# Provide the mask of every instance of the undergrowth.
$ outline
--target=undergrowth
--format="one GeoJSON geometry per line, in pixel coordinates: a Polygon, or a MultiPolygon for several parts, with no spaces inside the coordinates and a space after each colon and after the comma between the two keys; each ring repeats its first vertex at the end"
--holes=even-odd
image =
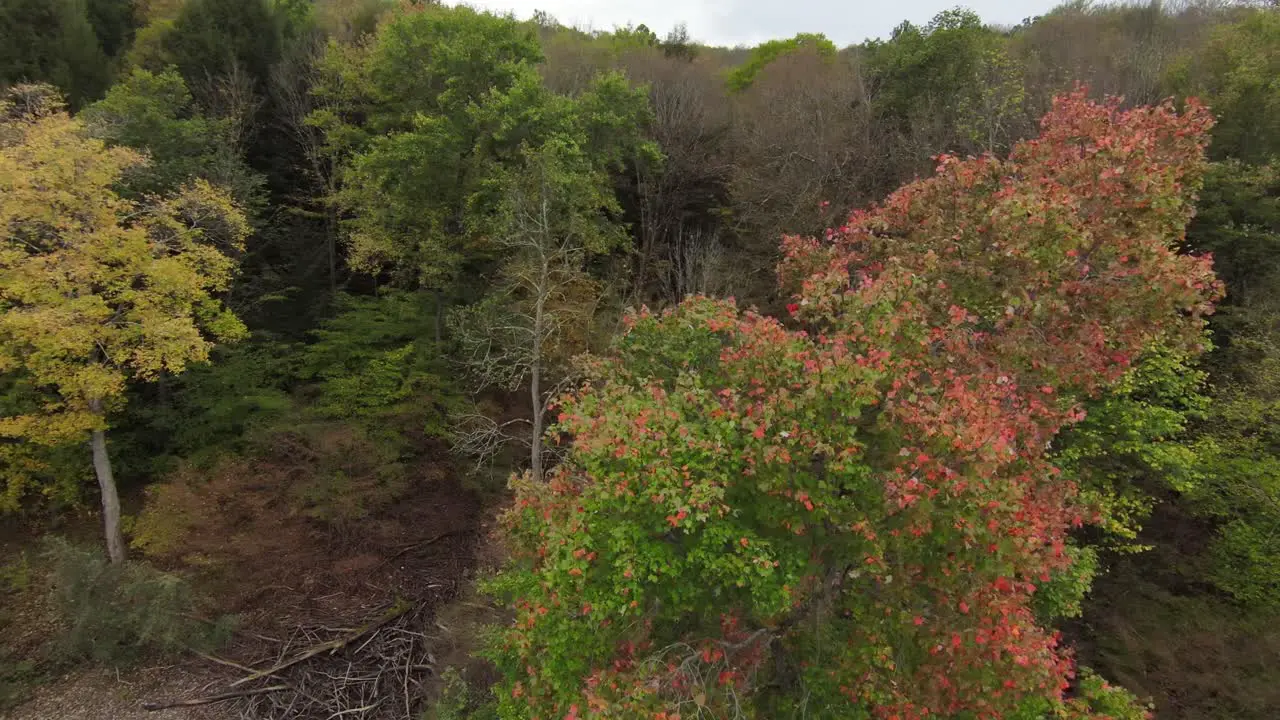
{"type": "Polygon", "coordinates": [[[186,579],[136,562],[113,565],[95,548],[80,547],[60,538],[51,538],[46,543],[45,555],[50,562],[53,600],[61,621],[60,631],[53,641],[54,658],[67,661],[89,660],[112,665],[128,664],[151,652],[168,653],[187,649],[210,650],[227,640],[235,619],[226,617],[209,624],[195,616],[200,604],[186,579]]]}
{"type": "MultiPolygon", "coordinates": [[[[39,682],[40,676],[36,663],[22,655],[7,642],[0,645],[0,711],[13,707],[27,698],[35,685],[39,682]]],[[[21,620],[16,610],[22,603],[20,597],[33,591],[34,573],[28,555],[22,552],[16,559],[0,566],[0,632],[5,632],[21,620]]]]}
{"type": "Polygon", "coordinates": [[[1276,668],[1280,666],[1280,617],[1273,612],[1251,611],[1226,598],[1203,594],[1180,594],[1120,569],[1100,582],[1087,615],[1092,645],[1084,653],[1095,667],[1139,695],[1155,698],[1155,716],[1164,720],[1271,720],[1280,706],[1280,685],[1276,681],[1276,668]]]}
{"type": "Polygon", "coordinates": [[[14,707],[29,698],[34,686],[40,682],[41,675],[36,664],[32,661],[15,657],[10,649],[0,646],[0,711],[14,707]]]}
{"type": "Polygon", "coordinates": [[[496,705],[488,693],[467,682],[457,668],[449,667],[442,673],[440,696],[435,702],[422,716],[422,720],[498,720],[496,705]]]}

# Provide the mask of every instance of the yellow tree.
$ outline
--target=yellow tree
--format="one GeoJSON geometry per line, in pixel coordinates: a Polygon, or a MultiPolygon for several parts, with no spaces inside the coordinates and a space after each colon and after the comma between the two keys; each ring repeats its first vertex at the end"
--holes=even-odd
{"type": "Polygon", "coordinates": [[[107,413],[122,404],[126,383],[182,371],[189,363],[206,359],[213,342],[241,336],[245,329],[217,298],[232,278],[236,254],[249,230],[247,221],[226,193],[200,181],[169,197],[132,201],[121,197],[113,189],[124,174],[146,161],[132,150],[109,147],[85,135],[79,122],[66,114],[47,88],[27,86],[13,89],[0,102],[0,372],[18,374],[42,394],[36,411],[0,416],[0,438],[51,446],[88,437],[101,494],[106,538],[110,559],[117,564],[126,558],[118,495],[106,446],[107,413]]]}

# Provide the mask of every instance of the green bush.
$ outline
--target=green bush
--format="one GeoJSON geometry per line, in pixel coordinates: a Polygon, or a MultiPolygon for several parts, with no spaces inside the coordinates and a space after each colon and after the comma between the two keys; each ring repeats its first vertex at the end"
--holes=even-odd
{"type": "Polygon", "coordinates": [[[35,664],[31,661],[11,657],[11,651],[4,647],[0,647],[0,711],[13,707],[26,700],[32,688],[39,680],[39,674],[35,664]]]}
{"type": "Polygon", "coordinates": [[[1082,711],[1114,720],[1147,720],[1150,716],[1148,711],[1155,708],[1138,703],[1134,695],[1124,688],[1111,684],[1087,667],[1080,667],[1078,675],[1077,696],[1070,703],[1082,711]]]}
{"type": "Polygon", "coordinates": [[[394,291],[371,297],[344,295],[338,299],[338,312],[312,333],[312,343],[307,347],[300,372],[303,379],[314,384],[315,411],[324,418],[360,420],[373,427],[385,426],[387,419],[412,417],[428,436],[441,437],[447,432],[448,416],[459,407],[460,397],[444,378],[440,352],[431,340],[435,319],[434,306],[426,295],[394,291]]]}
{"type": "MultiPolygon", "coordinates": [[[[0,646],[0,711],[12,707],[25,700],[40,677],[36,663],[7,643],[0,646]]],[[[24,551],[17,559],[0,566],[0,633],[21,620],[19,613],[15,611],[22,596],[33,592],[36,577],[28,556],[24,551]]]]}
{"type": "Polygon", "coordinates": [[[439,697],[423,715],[421,720],[497,720],[496,707],[491,698],[485,697],[485,693],[479,692],[467,682],[456,668],[450,667],[443,671],[441,678],[442,684],[439,697]]]}
{"type": "Polygon", "coordinates": [[[189,584],[180,577],[139,563],[112,565],[100,551],[74,545],[59,537],[47,540],[46,554],[52,568],[53,599],[62,621],[61,631],[54,644],[58,653],[68,660],[85,659],[108,663],[123,663],[135,660],[148,651],[169,652],[187,648],[210,649],[226,639],[233,621],[226,617],[210,625],[192,616],[199,604],[189,584]]]}
{"type": "MultiPolygon", "coordinates": [[[[298,347],[265,333],[255,333],[246,342],[215,348],[210,362],[194,365],[181,375],[131,387],[129,403],[111,437],[117,474],[121,478],[156,477],[176,470],[181,460],[203,465],[213,464],[224,455],[245,450],[251,439],[283,420],[295,404],[290,392],[298,374],[298,347]]],[[[75,447],[87,467],[88,455],[82,447],[75,447]]]]}

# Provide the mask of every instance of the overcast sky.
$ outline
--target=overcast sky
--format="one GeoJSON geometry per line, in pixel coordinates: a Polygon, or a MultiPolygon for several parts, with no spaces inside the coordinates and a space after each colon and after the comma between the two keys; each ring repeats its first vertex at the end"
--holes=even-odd
{"type": "Polygon", "coordinates": [[[904,19],[923,25],[938,12],[960,4],[975,11],[988,23],[1013,25],[1028,17],[1041,14],[1059,4],[1060,0],[905,0],[466,0],[467,5],[497,11],[513,11],[521,20],[530,17],[535,10],[543,10],[555,17],[561,24],[599,30],[609,30],[616,26],[644,23],[661,36],[678,23],[684,22],[694,40],[715,45],[754,45],[769,39],[789,37],[801,32],[822,32],[840,46],[861,42],[869,37],[887,37],[890,31],[904,19]]]}

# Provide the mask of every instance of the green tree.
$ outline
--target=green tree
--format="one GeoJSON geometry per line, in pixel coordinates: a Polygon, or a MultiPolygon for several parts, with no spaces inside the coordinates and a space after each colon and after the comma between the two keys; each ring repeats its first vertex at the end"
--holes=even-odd
{"type": "Polygon", "coordinates": [[[652,47],[659,44],[659,37],[644,23],[634,26],[617,27],[610,33],[603,33],[602,37],[607,38],[607,41],[619,47],[652,47]]]}
{"type": "Polygon", "coordinates": [[[497,207],[483,198],[497,198],[486,178],[506,163],[518,163],[522,146],[536,146],[560,131],[576,137],[596,168],[614,168],[637,155],[653,158],[653,146],[641,142],[639,133],[649,111],[643,94],[617,75],[601,76],[582,97],[571,99],[548,92],[534,66],[541,53],[528,28],[514,21],[464,8],[430,8],[404,15],[384,26],[366,54],[333,48],[331,83],[353,90],[343,110],[319,112],[313,121],[324,125],[334,147],[355,149],[344,175],[337,202],[350,211],[350,260],[355,269],[387,273],[404,286],[426,288],[441,294],[450,292],[471,263],[491,261],[471,216],[497,207]],[[364,118],[361,128],[344,121],[343,113],[364,118]]]}
{"type": "MultiPolygon", "coordinates": [[[[545,420],[549,404],[561,391],[559,382],[569,377],[563,370],[571,354],[585,349],[584,330],[590,327],[600,289],[585,267],[590,258],[615,250],[626,242],[627,234],[614,218],[620,211],[607,175],[593,165],[584,149],[570,138],[553,137],[537,148],[525,147],[518,166],[501,168],[485,180],[484,186],[499,196],[497,212],[473,219],[477,231],[487,236],[504,260],[487,301],[456,312],[451,323],[462,349],[462,357],[481,388],[497,386],[513,390],[527,385],[530,398],[530,466],[533,477],[543,478],[545,420]]],[[[493,425],[486,425],[461,441],[470,448],[492,444],[493,425]]]]}
{"type": "Polygon", "coordinates": [[[1219,346],[1230,346],[1232,315],[1251,301],[1262,299],[1274,284],[1280,271],[1280,163],[1274,162],[1262,165],[1250,165],[1235,159],[1211,164],[1198,203],[1197,215],[1187,231],[1187,247],[1191,252],[1212,254],[1216,271],[1228,288],[1227,299],[1215,317],[1214,330],[1219,346]]]}
{"type": "Polygon", "coordinates": [[[405,10],[383,24],[365,47],[351,47],[331,42],[324,66],[328,74],[316,91],[334,100],[335,116],[320,116],[316,121],[335,130],[360,131],[365,139],[381,134],[412,129],[418,114],[442,118],[456,125],[467,125],[468,106],[493,92],[502,93],[543,57],[533,31],[510,18],[479,12],[466,7],[448,8],[429,4],[405,10]]]}
{"type": "Polygon", "coordinates": [[[430,334],[434,321],[430,298],[418,293],[389,289],[373,297],[340,294],[335,305],[335,314],[311,333],[311,341],[302,354],[301,379],[314,383],[317,400],[313,408],[323,417],[367,423],[374,430],[383,430],[407,417],[420,425],[412,430],[434,437],[446,437],[448,417],[459,407],[458,392],[449,382],[440,348],[431,341],[430,334]]]}
{"type": "Polygon", "coordinates": [[[804,48],[814,51],[820,56],[826,58],[834,58],[836,54],[835,45],[822,34],[801,33],[789,39],[768,41],[754,48],[744,63],[730,72],[727,79],[728,87],[734,91],[741,91],[749,87],[764,68],[785,54],[804,48]]]}
{"type": "MultiPolygon", "coordinates": [[[[437,296],[439,320],[447,297],[483,303],[453,313],[464,358],[477,377],[476,388],[530,384],[533,465],[542,473],[541,432],[555,365],[583,343],[570,341],[571,296],[581,316],[599,294],[585,274],[586,259],[621,246],[620,211],[613,190],[614,177],[629,163],[658,162],[656,147],[641,136],[650,115],[646,95],[617,73],[600,74],[574,98],[550,92],[535,67],[541,53],[528,25],[464,8],[431,8],[406,13],[383,26],[365,51],[330,45],[329,77],[321,91],[343,99],[314,114],[313,121],[325,127],[335,152],[351,151],[336,199],[348,212],[350,263],[355,269],[382,275],[401,287],[427,290],[437,296]],[[551,224],[540,226],[544,205],[551,224]],[[555,363],[549,346],[561,346],[555,363]]],[[[468,428],[459,443],[460,449],[492,449],[497,427],[485,422],[483,428],[468,428]]]]}
{"type": "Polygon", "coordinates": [[[116,59],[125,51],[133,37],[137,24],[135,0],[86,0],[87,15],[103,52],[112,59],[116,59]]]}
{"type": "Polygon", "coordinates": [[[515,21],[463,8],[428,7],[403,14],[384,25],[366,49],[331,44],[323,62],[325,72],[316,91],[325,104],[313,114],[310,122],[324,130],[330,154],[340,163],[340,187],[333,200],[352,215],[347,223],[351,266],[374,274],[389,271],[400,286],[433,290],[441,300],[453,287],[471,247],[464,218],[468,195],[475,189],[482,162],[482,135],[499,130],[485,127],[477,120],[478,108],[521,84],[531,105],[523,111],[534,116],[545,108],[532,65],[541,55],[531,32],[515,21]]]}
{"type": "Polygon", "coordinates": [[[104,99],[86,107],[79,116],[90,134],[111,144],[131,148],[147,154],[149,162],[132,170],[127,174],[126,187],[133,196],[169,192],[200,178],[229,190],[243,207],[254,207],[262,202],[262,180],[242,161],[231,118],[209,118],[200,113],[181,75],[172,68],[156,74],[140,68],[134,70],[121,82],[110,89],[104,99]]]}
{"type": "Polygon", "coordinates": [[[1280,608],[1280,433],[1276,432],[1280,406],[1280,303],[1280,165],[1249,166],[1233,161],[1215,164],[1202,194],[1199,213],[1188,234],[1188,244],[1197,251],[1211,252],[1229,291],[1223,308],[1214,318],[1213,328],[1219,348],[1209,359],[1214,395],[1195,447],[1204,459],[1203,481],[1185,493],[1191,510],[1217,526],[1207,557],[1189,559],[1200,577],[1207,578],[1240,601],[1256,607],[1280,608]]]}
{"type": "Polygon", "coordinates": [[[182,372],[189,363],[206,359],[213,342],[240,336],[244,326],[222,307],[217,294],[226,289],[235,266],[227,253],[237,251],[248,229],[244,218],[227,194],[199,180],[173,196],[137,202],[120,197],[114,189],[128,170],[145,162],[137,153],[86,137],[83,126],[49,103],[35,107],[10,94],[0,116],[0,223],[4,238],[0,259],[0,371],[23,373],[46,397],[37,410],[0,419],[0,435],[51,446],[88,436],[101,493],[106,540],[112,562],[125,560],[118,494],[106,445],[107,417],[119,404],[128,381],[182,372]]]}
{"type": "Polygon", "coordinates": [[[0,4],[0,56],[0,87],[23,82],[33,83],[46,82],[55,85],[66,94],[74,107],[91,100],[105,89],[109,78],[109,66],[90,19],[84,0],[3,0],[0,4]]]}
{"type": "Polygon", "coordinates": [[[160,57],[153,60],[158,66],[146,65],[147,69],[158,71],[171,64],[177,67],[190,87],[203,94],[215,80],[243,72],[251,81],[255,91],[264,91],[271,65],[281,57],[286,29],[285,15],[273,0],[186,0],[162,37],[160,57]]]}
{"type": "Polygon", "coordinates": [[[981,50],[969,84],[974,90],[959,97],[958,127],[967,137],[972,146],[984,152],[1005,151],[1026,127],[1028,118],[1024,108],[1026,99],[1021,67],[1001,43],[991,43],[981,50]]]}
{"type": "Polygon", "coordinates": [[[1248,13],[1242,21],[1215,28],[1206,44],[1187,52],[1169,72],[1169,83],[1179,95],[1199,95],[1213,108],[1219,119],[1215,132],[1214,155],[1219,158],[1234,157],[1248,162],[1261,163],[1280,155],[1280,63],[1280,12],[1257,10],[1248,13]]]}
{"type": "Polygon", "coordinates": [[[1096,546],[1114,552],[1139,552],[1151,548],[1139,539],[1144,526],[1159,499],[1199,492],[1205,475],[1204,459],[1195,442],[1195,428],[1210,410],[1205,371],[1196,366],[1194,357],[1159,346],[1149,348],[1128,372],[1102,396],[1085,402],[1085,419],[1062,433],[1054,442],[1054,460],[1067,476],[1080,485],[1082,499],[1099,513],[1097,524],[1104,534],[1096,546]]]}
{"type": "Polygon", "coordinates": [[[1024,97],[1020,63],[1009,54],[1006,39],[994,29],[986,27],[975,13],[965,10],[951,10],[940,13],[924,28],[903,22],[888,41],[871,41],[862,50],[868,81],[874,89],[872,106],[879,120],[897,137],[893,152],[903,155],[896,162],[908,173],[926,170],[931,157],[939,152],[1003,151],[1035,127],[1023,107],[1024,97]]]}
{"type": "Polygon", "coordinates": [[[697,44],[690,37],[686,24],[680,23],[667,33],[660,44],[665,56],[690,61],[697,57],[699,49],[697,44]]]}

